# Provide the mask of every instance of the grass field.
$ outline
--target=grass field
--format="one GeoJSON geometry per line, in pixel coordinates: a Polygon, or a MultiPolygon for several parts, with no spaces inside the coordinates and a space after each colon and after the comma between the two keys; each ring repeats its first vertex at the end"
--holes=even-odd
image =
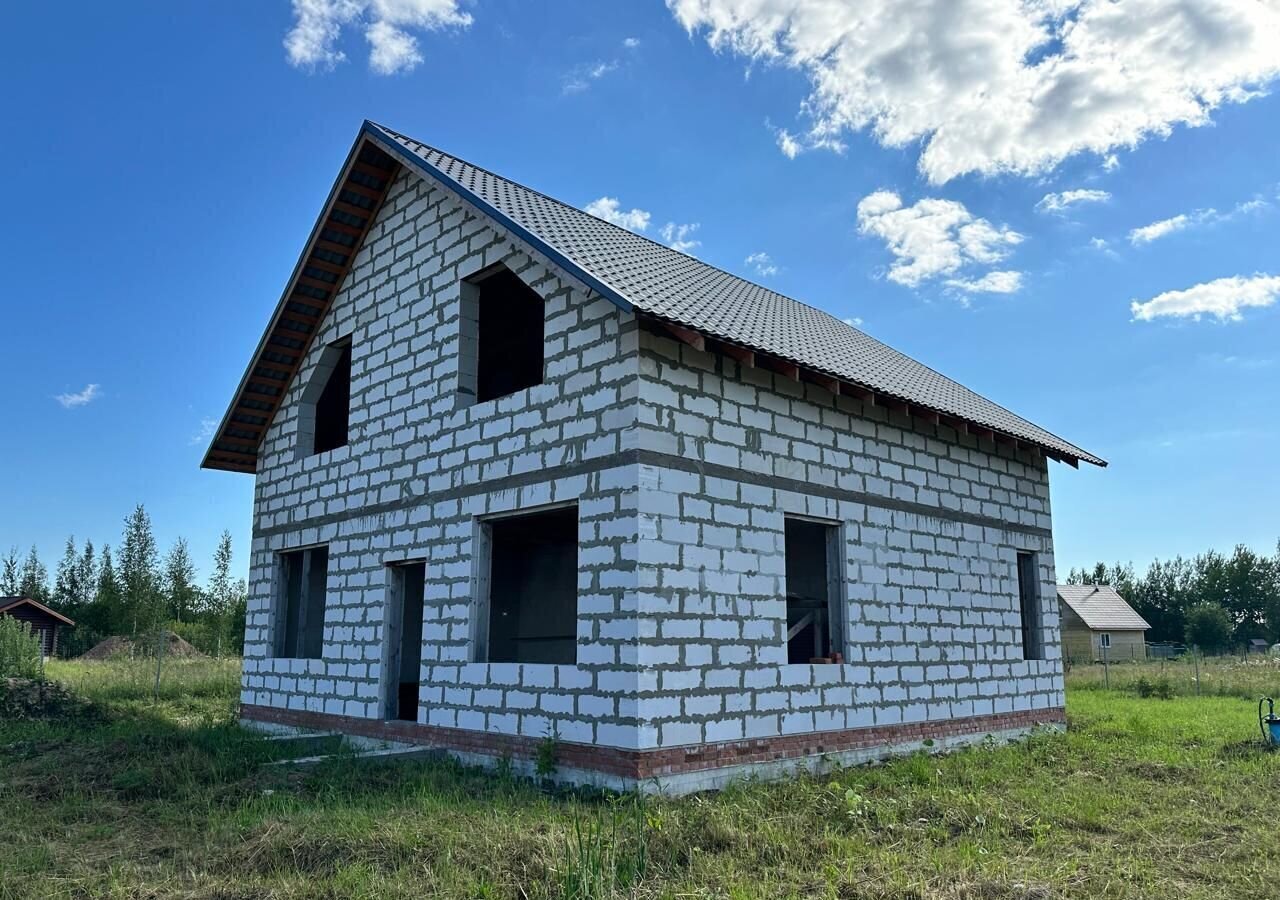
{"type": "Polygon", "coordinates": [[[430,761],[376,767],[340,760],[316,770],[272,770],[265,742],[233,726],[236,664],[198,661],[167,664],[160,700],[151,700],[153,670],[133,663],[58,663],[48,672],[95,702],[96,713],[76,721],[0,723],[0,898],[90,897],[215,898],[320,897],[563,898],[951,898],[973,900],[1130,897],[1280,897],[1280,834],[1273,799],[1280,782],[1280,757],[1259,750],[1251,692],[1280,686],[1280,670],[1267,663],[1231,673],[1229,663],[1211,664],[1226,690],[1193,694],[1180,679],[1173,699],[1139,698],[1134,683],[1161,676],[1159,665],[1112,667],[1112,691],[1101,690],[1093,670],[1073,670],[1068,695],[1069,733],[936,758],[919,756],[822,777],[737,787],[716,795],[672,800],[599,800],[547,795],[519,782],[430,761]]]}

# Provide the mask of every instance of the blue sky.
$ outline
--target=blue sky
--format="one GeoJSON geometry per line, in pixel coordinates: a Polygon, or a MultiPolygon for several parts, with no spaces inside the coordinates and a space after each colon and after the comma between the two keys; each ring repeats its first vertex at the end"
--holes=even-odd
{"type": "Polygon", "coordinates": [[[1109,469],[1051,467],[1059,566],[1171,556],[1243,542],[1269,552],[1280,534],[1279,394],[1280,390],[1280,98],[1266,94],[1279,71],[1275,7],[1222,0],[1220,29],[1128,2],[1129,20],[1088,0],[1058,19],[1003,21],[1014,5],[981,0],[914,10],[910,21],[821,0],[680,0],[619,4],[430,0],[88,4],[72,13],[33,3],[10,9],[0,43],[7,209],[2,225],[4,354],[0,356],[0,547],[37,545],[51,568],[67,535],[117,543],[124,514],[145,502],[163,548],[184,535],[205,574],[220,530],[231,529],[243,567],[250,529],[252,478],[198,469],[210,421],[221,416],[362,118],[371,118],[582,207],[601,200],[655,239],[697,241],[691,253],[829,311],[1112,462],[1109,469]],[[1117,85],[1102,46],[1119,55],[1134,83],[1117,85]],[[1150,28],[1163,28],[1176,66],[1151,49],[1150,28]],[[968,17],[962,45],[953,18],[962,5],[968,17]],[[858,46],[870,15],[881,32],[858,46]]]}

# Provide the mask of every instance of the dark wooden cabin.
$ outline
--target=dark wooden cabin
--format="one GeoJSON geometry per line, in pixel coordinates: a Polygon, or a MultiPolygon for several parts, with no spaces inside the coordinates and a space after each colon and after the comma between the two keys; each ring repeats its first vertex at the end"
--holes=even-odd
{"type": "Polygon", "coordinates": [[[0,598],[0,616],[9,616],[25,623],[39,636],[45,656],[53,656],[57,650],[58,631],[61,626],[74,627],[75,622],[35,600],[19,597],[0,598]]]}

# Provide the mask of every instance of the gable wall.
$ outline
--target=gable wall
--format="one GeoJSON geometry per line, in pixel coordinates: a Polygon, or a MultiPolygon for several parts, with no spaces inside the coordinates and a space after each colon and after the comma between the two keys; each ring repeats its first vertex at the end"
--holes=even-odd
{"type": "Polygon", "coordinates": [[[642,674],[653,693],[641,700],[642,739],[660,747],[1063,706],[1063,691],[1046,463],[1025,455],[1020,461],[945,432],[828,392],[642,331],[640,405],[640,529],[654,541],[640,544],[641,663],[655,668],[642,674]],[[783,513],[797,513],[841,523],[845,541],[846,665],[788,665],[787,661],[783,513]],[[1019,549],[1038,552],[1044,660],[1023,661],[1015,554],[1019,549]]]}
{"type": "Polygon", "coordinates": [[[1059,606],[1061,617],[1061,635],[1064,659],[1074,662],[1089,662],[1094,658],[1096,638],[1094,634],[1070,606],[1059,600],[1059,606]]]}
{"type": "Polygon", "coordinates": [[[633,318],[546,267],[519,243],[442,188],[403,171],[393,186],[264,443],[256,486],[243,700],[248,704],[367,717],[381,716],[378,699],[388,562],[426,559],[422,722],[542,738],[553,724],[566,740],[613,742],[629,713],[618,700],[629,682],[624,649],[633,638],[634,621],[623,613],[634,584],[635,466],[622,464],[617,456],[633,442],[637,383],[636,330],[633,318]],[[579,665],[491,665],[470,663],[473,516],[576,500],[579,505],[579,665]],[[495,401],[458,407],[459,280],[502,260],[546,298],[546,383],[495,401]],[[323,542],[330,548],[323,659],[274,659],[271,654],[273,594],[278,553],[323,542]],[[322,454],[298,458],[299,397],[326,344],[351,334],[353,339],[350,444],[322,454]]]}

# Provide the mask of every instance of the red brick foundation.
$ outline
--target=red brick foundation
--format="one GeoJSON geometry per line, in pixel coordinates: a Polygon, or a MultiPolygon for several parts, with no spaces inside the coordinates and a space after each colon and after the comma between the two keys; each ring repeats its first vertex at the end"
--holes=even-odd
{"type": "MultiPolygon", "coordinates": [[[[582,769],[639,781],[657,777],[744,765],[782,762],[831,753],[886,748],[923,741],[976,736],[1043,725],[1066,723],[1062,707],[933,721],[648,750],[627,750],[562,741],[557,747],[557,763],[564,768],[582,769]]],[[[241,704],[241,719],[316,730],[328,730],[375,739],[415,744],[452,751],[502,758],[533,759],[540,739],[393,721],[386,721],[254,705],[241,704]]]]}

